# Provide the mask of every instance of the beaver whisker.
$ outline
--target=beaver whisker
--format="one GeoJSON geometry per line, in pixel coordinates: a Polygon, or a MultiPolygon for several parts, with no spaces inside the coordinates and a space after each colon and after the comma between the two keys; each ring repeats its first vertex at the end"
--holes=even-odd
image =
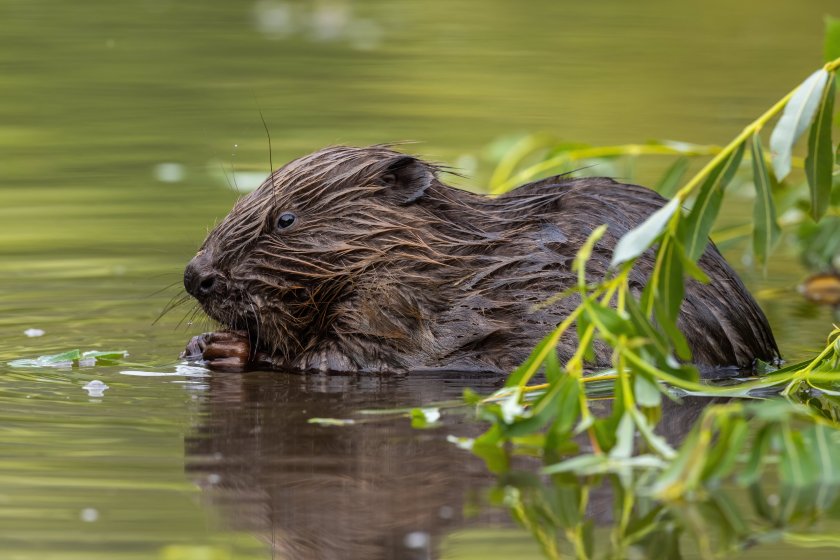
{"type": "MultiPolygon", "coordinates": [[[[183,290],[180,290],[172,296],[164,306],[152,323],[152,326],[156,324],[167,314],[189,300],[191,296],[183,290]]],[[[168,287],[171,287],[173,284],[168,287]]]]}

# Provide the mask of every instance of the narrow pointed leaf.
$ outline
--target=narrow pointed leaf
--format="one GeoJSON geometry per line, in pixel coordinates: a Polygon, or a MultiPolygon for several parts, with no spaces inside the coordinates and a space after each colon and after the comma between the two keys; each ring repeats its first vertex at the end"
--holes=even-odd
{"type": "Polygon", "coordinates": [[[831,61],[839,57],[840,57],[840,18],[828,16],[825,19],[824,57],[826,61],[831,61]]]}
{"type": "Polygon", "coordinates": [[[661,357],[665,357],[669,355],[670,349],[663,334],[657,331],[642,311],[636,299],[631,297],[626,299],[626,309],[638,334],[649,340],[649,346],[652,352],[661,357]]]}
{"type": "Polygon", "coordinates": [[[819,69],[807,78],[794,92],[784,109],[783,113],[771,135],[770,145],[775,175],[778,181],[782,181],[789,173],[791,168],[791,154],[793,146],[810,124],[819,105],[828,77],[828,72],[824,69],[819,69]]]}
{"type": "Polygon", "coordinates": [[[766,263],[767,258],[778,240],[781,231],[777,221],[775,207],[772,196],[770,178],[764,159],[763,151],[758,134],[753,136],[751,146],[753,165],[754,182],[756,190],[756,197],[754,207],[754,221],[753,244],[754,252],[759,262],[766,263]]]}
{"type": "Polygon", "coordinates": [[[815,221],[819,221],[825,213],[828,206],[832,185],[833,160],[831,130],[835,93],[835,82],[832,72],[828,87],[824,88],[824,93],[809,134],[808,153],[805,162],[805,168],[811,196],[811,214],[815,221]]]}
{"type": "Polygon", "coordinates": [[[712,171],[701,186],[696,200],[690,212],[684,222],[684,245],[686,253],[691,260],[695,261],[700,258],[708,242],[708,237],[717,216],[722,200],[725,187],[732,180],[740,165],[745,148],[745,144],[741,143],[733,153],[712,171]]]}
{"type": "Polygon", "coordinates": [[[684,267],[684,273],[703,283],[708,283],[710,280],[707,274],[701,269],[697,263],[697,259],[692,259],[687,255],[686,250],[680,243],[675,243],[675,248],[677,249],[677,253],[684,267]]]}
{"type": "Polygon", "coordinates": [[[621,264],[637,257],[651,246],[664,230],[672,216],[679,209],[680,199],[674,198],[661,208],[652,214],[641,224],[627,233],[617,242],[610,267],[614,268],[621,264]]]}
{"type": "Polygon", "coordinates": [[[673,321],[677,319],[684,294],[683,272],[681,260],[675,248],[676,240],[672,240],[665,248],[661,269],[659,294],[655,302],[662,305],[662,309],[667,312],[668,317],[673,321]]]}
{"type": "Polygon", "coordinates": [[[682,156],[674,161],[672,165],[667,170],[655,188],[658,193],[667,198],[673,197],[684,175],[688,168],[689,162],[688,157],[682,156]]]}

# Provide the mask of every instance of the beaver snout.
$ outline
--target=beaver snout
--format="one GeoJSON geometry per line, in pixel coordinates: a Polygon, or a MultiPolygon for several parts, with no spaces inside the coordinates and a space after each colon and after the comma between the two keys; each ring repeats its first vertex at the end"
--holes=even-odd
{"type": "Polygon", "coordinates": [[[214,269],[210,257],[206,251],[201,251],[189,262],[185,269],[184,276],[184,285],[187,292],[198,300],[203,301],[217,289],[219,285],[219,275],[214,269]]]}

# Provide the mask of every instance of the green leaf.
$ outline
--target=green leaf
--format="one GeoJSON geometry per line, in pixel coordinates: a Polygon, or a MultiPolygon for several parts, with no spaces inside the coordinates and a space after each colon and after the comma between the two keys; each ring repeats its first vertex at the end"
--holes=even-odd
{"type": "Polygon", "coordinates": [[[665,248],[662,262],[660,270],[660,286],[659,293],[654,304],[660,305],[672,321],[676,321],[678,316],[684,293],[683,273],[682,262],[675,248],[676,241],[672,240],[665,248]]]}
{"type": "Polygon", "coordinates": [[[737,478],[739,484],[746,486],[751,485],[759,480],[763,469],[764,460],[770,447],[770,442],[772,435],[772,431],[770,426],[764,425],[758,432],[753,439],[751,448],[749,450],[749,457],[747,463],[737,478]]]}
{"type": "Polygon", "coordinates": [[[651,323],[642,311],[636,299],[632,297],[628,297],[625,303],[625,307],[630,317],[637,332],[650,341],[650,345],[655,352],[663,358],[669,354],[669,348],[663,335],[653,327],[651,323]]]}
{"type": "Polygon", "coordinates": [[[656,407],[660,405],[662,394],[658,384],[643,374],[637,373],[634,377],[634,392],[637,404],[643,407],[656,407]]]}
{"type": "Polygon", "coordinates": [[[604,335],[619,335],[624,334],[630,336],[634,334],[633,326],[628,317],[620,315],[616,310],[590,299],[586,299],[583,303],[586,313],[590,321],[594,323],[597,329],[604,335]]]}
{"type": "Polygon", "coordinates": [[[753,244],[754,252],[759,262],[766,263],[766,260],[779,238],[781,231],[777,221],[775,207],[772,196],[770,178],[764,160],[760,137],[756,134],[752,139],[751,150],[752,154],[754,182],[756,190],[756,198],[754,206],[754,225],[753,244]]]}
{"type": "Polygon", "coordinates": [[[813,483],[817,475],[816,467],[800,433],[793,431],[789,425],[782,427],[781,438],[782,448],[780,454],[779,472],[782,483],[792,487],[799,488],[805,487],[813,483]]]}
{"type": "MultiPolygon", "coordinates": [[[[488,470],[494,473],[499,474],[507,471],[509,466],[508,454],[502,446],[502,433],[500,424],[495,424],[480,436],[472,441],[471,451],[485,461],[488,470]]],[[[459,443],[456,438],[446,438],[460,446],[463,443],[459,443]]]]}
{"type": "Polygon", "coordinates": [[[555,384],[559,385],[559,394],[556,403],[556,415],[551,427],[551,431],[554,437],[571,432],[573,428],[580,411],[580,397],[581,387],[577,378],[566,375],[555,384]]]}
{"type": "Polygon", "coordinates": [[[749,430],[748,423],[744,417],[738,416],[734,417],[725,417],[717,420],[723,424],[708,458],[702,477],[704,481],[716,480],[724,477],[732,470],[739,455],[743,450],[749,430]]]}
{"type": "Polygon", "coordinates": [[[528,380],[524,378],[525,374],[532,368],[533,364],[543,352],[545,348],[549,343],[551,338],[551,334],[544,337],[535,347],[526,360],[509,375],[504,386],[509,387],[526,384],[528,380]]]}
{"type": "Polygon", "coordinates": [[[811,214],[815,221],[819,221],[825,213],[828,206],[832,185],[833,155],[831,131],[835,92],[835,81],[832,73],[830,83],[824,90],[820,105],[810,131],[808,145],[808,154],[805,161],[805,169],[811,196],[811,214]]]}
{"type": "Polygon", "coordinates": [[[675,241],[675,248],[677,253],[684,268],[684,273],[696,280],[703,283],[708,283],[710,280],[706,273],[700,268],[696,261],[689,258],[685,251],[684,247],[680,243],[675,241]]]}
{"type": "Polygon", "coordinates": [[[616,441],[615,446],[609,451],[609,457],[613,459],[624,459],[632,457],[635,432],[635,426],[632,418],[630,414],[626,412],[620,420],[616,432],[616,441]]]}
{"type": "Polygon", "coordinates": [[[693,490],[692,484],[696,481],[693,473],[697,472],[702,466],[704,455],[696,452],[700,439],[700,429],[696,424],[683,442],[677,454],[672,459],[667,468],[660,474],[651,487],[651,494],[660,499],[680,499],[687,491],[693,490]]]}
{"type": "Polygon", "coordinates": [[[821,424],[816,424],[803,432],[807,447],[815,457],[815,461],[819,467],[821,483],[826,484],[840,484],[840,446],[838,446],[838,438],[839,434],[837,429],[833,429],[821,424]]]}
{"type": "Polygon", "coordinates": [[[691,210],[681,225],[685,228],[683,237],[686,254],[691,260],[697,261],[703,253],[708,242],[708,237],[719,211],[725,188],[732,179],[739,168],[745,148],[745,143],[741,143],[734,152],[711,171],[701,186],[699,193],[691,210]]]}
{"type": "Polygon", "coordinates": [[[664,437],[659,435],[654,432],[654,427],[649,423],[644,415],[636,408],[630,408],[629,411],[633,418],[637,429],[643,440],[663,458],[669,460],[675,459],[677,453],[671,446],[664,437]]]}
{"type": "Polygon", "coordinates": [[[81,352],[77,349],[53,355],[46,355],[31,359],[19,359],[8,362],[8,365],[14,367],[54,367],[77,363],[81,356],[81,352]]]}
{"type": "Polygon", "coordinates": [[[647,250],[661,234],[674,214],[678,211],[680,203],[679,199],[675,198],[652,214],[638,226],[625,234],[616,245],[610,267],[614,268],[623,263],[636,258],[647,250]]]}
{"type": "Polygon", "coordinates": [[[441,416],[440,409],[436,407],[431,407],[427,408],[415,408],[410,411],[411,424],[413,428],[423,429],[436,427],[440,425],[439,420],[441,416]]]}
{"type": "Polygon", "coordinates": [[[547,466],[542,469],[543,474],[555,474],[565,472],[590,472],[596,469],[600,470],[605,469],[609,459],[604,455],[598,455],[591,454],[587,455],[580,455],[566,460],[559,463],[547,466]]]}
{"type": "Polygon", "coordinates": [[[97,365],[105,365],[114,364],[120,362],[128,355],[127,351],[87,351],[82,353],[80,360],[92,359],[91,358],[95,359],[97,365]]]}
{"type": "MultiPolygon", "coordinates": [[[[572,270],[578,273],[579,277],[583,280],[585,271],[585,264],[589,259],[596,243],[603,237],[607,230],[607,224],[602,224],[592,231],[576,254],[572,264],[572,270]]],[[[580,288],[585,289],[585,280],[580,288]]]]}
{"type": "MultiPolygon", "coordinates": [[[[560,409],[558,403],[569,406],[568,397],[571,392],[577,397],[576,389],[579,382],[569,376],[565,376],[561,379],[551,384],[548,390],[538,397],[524,413],[520,409],[520,414],[513,416],[508,424],[502,428],[505,437],[519,437],[531,434],[539,430],[551,420],[553,415],[557,414],[560,409]]],[[[577,405],[573,404],[573,410],[577,411],[577,405]]]]}
{"type": "MultiPolygon", "coordinates": [[[[589,313],[581,313],[578,317],[575,324],[579,345],[583,344],[585,334],[592,322],[589,313]]],[[[594,337],[591,337],[583,350],[583,356],[585,361],[594,361],[595,357],[594,350],[594,337]]],[[[583,305],[592,300],[587,296],[583,296],[582,303],[583,305]]]]}
{"type": "Polygon", "coordinates": [[[549,383],[554,383],[558,381],[563,373],[557,354],[556,350],[548,352],[544,364],[546,379],[549,383]]]}
{"type": "Polygon", "coordinates": [[[783,113],[771,135],[770,145],[775,175],[778,181],[782,181],[789,173],[791,168],[791,154],[793,146],[811,122],[821,100],[824,88],[828,79],[828,72],[821,68],[809,76],[795,91],[785,106],[783,113]]]}
{"type": "Polygon", "coordinates": [[[129,354],[125,351],[87,351],[83,353],[78,349],[68,351],[57,354],[41,356],[33,359],[21,359],[10,361],[8,364],[13,367],[55,367],[71,365],[75,366],[79,365],[80,360],[96,360],[83,365],[110,365],[121,361],[129,354]]]}
{"type": "Polygon", "coordinates": [[[676,325],[684,292],[682,261],[678,252],[675,248],[676,239],[670,238],[665,240],[659,250],[657,258],[657,268],[643,292],[641,300],[642,308],[646,310],[652,310],[660,329],[666,334],[673,344],[678,356],[684,359],[690,359],[690,350],[684,336],[679,330],[676,325]]]}
{"type": "Polygon", "coordinates": [[[688,168],[689,162],[688,157],[682,156],[673,162],[673,164],[667,169],[662,177],[655,187],[655,190],[664,197],[669,198],[673,196],[681,182],[684,175],[688,168]]]}
{"type": "Polygon", "coordinates": [[[824,57],[827,62],[840,58],[840,18],[828,16],[825,19],[824,57]]]}

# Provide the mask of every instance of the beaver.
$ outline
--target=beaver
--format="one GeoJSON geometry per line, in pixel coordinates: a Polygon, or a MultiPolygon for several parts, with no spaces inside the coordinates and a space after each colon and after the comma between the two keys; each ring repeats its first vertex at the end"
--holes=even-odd
{"type": "MultiPolygon", "coordinates": [[[[237,202],[227,217],[211,232],[184,272],[184,287],[225,330],[193,337],[182,356],[221,369],[261,367],[307,372],[403,372],[434,369],[506,373],[524,361],[536,344],[580,303],[576,295],[542,307],[536,305],[577,283],[571,264],[578,250],[596,226],[607,224],[609,229],[596,245],[587,267],[587,277],[594,282],[606,276],[617,240],[667,202],[650,189],[605,178],[552,177],[527,184],[495,198],[447,186],[441,179],[443,168],[385,146],[363,147],[330,147],[291,162],[272,173],[260,187],[237,202]]],[[[687,281],[678,324],[701,371],[751,367],[756,359],[775,363],[780,354],[764,313],[711,242],[698,263],[711,282],[687,281]]],[[[640,256],[629,279],[632,291],[639,293],[651,274],[655,256],[651,250],[640,256]]],[[[556,346],[561,363],[573,355],[578,339],[569,331],[556,346]]],[[[591,367],[609,367],[610,348],[597,344],[591,367]]]]}

